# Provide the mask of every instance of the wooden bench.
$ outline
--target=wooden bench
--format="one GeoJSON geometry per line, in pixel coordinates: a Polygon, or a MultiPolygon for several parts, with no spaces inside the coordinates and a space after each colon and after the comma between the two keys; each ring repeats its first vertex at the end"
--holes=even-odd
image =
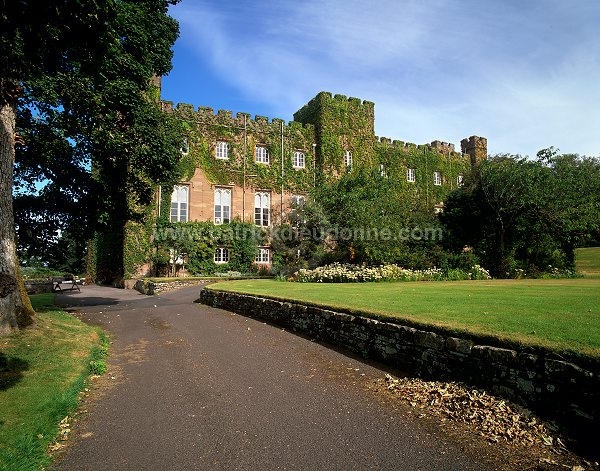
{"type": "Polygon", "coordinates": [[[53,277],[52,280],[53,285],[52,292],[60,291],[61,292],[69,290],[71,291],[76,289],[76,290],[80,291],[79,284],[80,280],[76,279],[72,276],[64,276],[60,277],[53,277]],[[67,285],[64,289],[61,285],[67,285]]]}

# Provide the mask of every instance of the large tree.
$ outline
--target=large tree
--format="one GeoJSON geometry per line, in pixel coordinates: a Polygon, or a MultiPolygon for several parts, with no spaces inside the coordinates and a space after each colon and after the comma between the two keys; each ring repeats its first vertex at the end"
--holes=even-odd
{"type": "Polygon", "coordinates": [[[181,139],[180,125],[173,116],[162,112],[158,104],[159,92],[155,78],[168,73],[171,67],[172,47],[178,35],[178,23],[168,15],[168,6],[176,1],[165,0],[121,1],[115,3],[115,20],[111,25],[114,37],[102,57],[98,58],[93,69],[86,70],[76,67],[65,73],[43,77],[26,83],[26,93],[17,123],[23,127],[26,144],[17,148],[17,182],[26,187],[42,180],[47,183],[41,192],[19,195],[15,201],[21,247],[31,255],[52,255],[60,245],[61,239],[55,236],[51,249],[36,234],[66,231],[80,242],[92,238],[92,255],[89,269],[93,280],[110,281],[123,275],[124,255],[124,229],[131,221],[141,221],[159,183],[178,180],[181,139]]]}
{"type": "Polygon", "coordinates": [[[11,192],[16,141],[19,145],[20,160],[19,179],[26,185],[42,179],[47,184],[41,194],[25,197],[24,205],[17,205],[33,224],[42,222],[47,235],[60,230],[61,211],[80,223],[67,229],[94,227],[96,223],[118,226],[143,212],[143,208],[151,199],[155,184],[162,179],[171,179],[177,163],[178,135],[158,107],[158,95],[150,83],[152,78],[167,73],[171,66],[171,48],[178,34],[177,22],[169,17],[167,10],[176,0],[76,0],[65,1],[49,0],[41,4],[24,0],[0,0],[2,7],[2,33],[0,47],[0,105],[1,109],[0,150],[0,205],[2,209],[0,225],[0,331],[6,332],[31,315],[27,297],[19,286],[11,192]],[[15,115],[18,108],[24,141],[15,138],[15,115]]]}
{"type": "Polygon", "coordinates": [[[114,4],[109,1],[68,1],[48,0],[44,2],[32,2],[25,0],[0,0],[0,7],[0,207],[0,332],[5,332],[30,322],[33,313],[20,279],[16,249],[12,203],[13,168],[15,155],[15,143],[18,139],[15,130],[15,116],[18,101],[22,94],[24,81],[47,75],[59,74],[72,68],[72,63],[93,64],[93,57],[102,53],[102,47],[108,43],[108,25],[114,4]]]}
{"type": "Polygon", "coordinates": [[[549,267],[564,269],[574,269],[574,250],[600,228],[600,160],[568,154],[560,155],[551,148],[539,152],[537,160],[530,160],[517,156],[499,155],[480,163],[463,188],[449,195],[441,220],[449,230],[448,244],[454,251],[469,245],[496,277],[509,277],[518,275],[521,270],[531,273],[547,271],[549,267]]]}

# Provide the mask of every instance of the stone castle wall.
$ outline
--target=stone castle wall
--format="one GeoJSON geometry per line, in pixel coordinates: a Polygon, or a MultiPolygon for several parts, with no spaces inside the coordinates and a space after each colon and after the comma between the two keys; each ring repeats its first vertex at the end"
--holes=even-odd
{"type": "Polygon", "coordinates": [[[375,169],[384,169],[385,176],[405,181],[408,168],[415,169],[417,176],[413,186],[418,197],[429,207],[443,200],[448,192],[456,188],[459,175],[466,175],[474,163],[486,157],[487,139],[471,136],[461,142],[461,152],[456,152],[454,144],[437,140],[421,145],[374,135],[374,102],[322,92],[294,114],[294,121],[287,123],[281,119],[256,116],[252,119],[250,114],[219,110],[215,113],[212,108],[202,106],[195,109],[192,105],[163,102],[163,110],[177,114],[187,124],[191,151],[199,154],[197,174],[189,181],[193,184],[228,185],[295,194],[305,194],[325,176],[338,176],[350,169],[345,169],[344,152],[351,151],[355,169],[365,166],[375,169]],[[215,147],[222,139],[230,145],[230,159],[220,162],[215,156],[215,147]],[[269,165],[255,163],[254,150],[257,145],[268,147],[270,159],[269,165]],[[305,154],[305,169],[293,168],[292,155],[296,150],[305,154]],[[434,172],[439,172],[442,178],[441,185],[434,185],[434,172]]]}

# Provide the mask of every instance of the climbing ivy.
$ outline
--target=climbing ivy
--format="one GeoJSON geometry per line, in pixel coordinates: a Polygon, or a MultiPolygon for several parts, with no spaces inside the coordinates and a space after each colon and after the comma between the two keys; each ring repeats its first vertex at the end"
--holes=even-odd
{"type": "Polygon", "coordinates": [[[234,119],[229,112],[221,110],[215,115],[211,109],[202,108],[195,112],[191,106],[179,104],[174,111],[175,115],[184,122],[189,136],[190,152],[185,160],[186,166],[185,177],[190,181],[197,166],[211,183],[222,185],[232,184],[242,186],[246,174],[246,186],[250,187],[280,191],[283,184],[285,190],[292,192],[306,192],[312,188],[315,180],[315,168],[313,156],[314,127],[292,122],[288,125],[283,124],[282,120],[273,120],[269,123],[267,118],[259,117],[252,121],[247,114],[240,113],[234,119]],[[229,148],[228,160],[216,159],[215,148],[218,141],[226,141],[229,148]],[[266,146],[269,156],[269,164],[255,162],[255,146],[266,146]],[[302,170],[294,168],[292,161],[294,151],[305,152],[305,166],[302,170]],[[282,173],[282,154],[283,156],[283,176],[282,173]]]}
{"type": "Polygon", "coordinates": [[[374,184],[386,178],[386,188],[415,212],[432,214],[434,205],[443,201],[448,193],[457,186],[457,175],[466,175],[471,171],[470,158],[449,149],[375,138],[374,129],[374,103],[322,92],[294,115],[295,121],[286,125],[280,120],[257,116],[252,120],[248,114],[238,113],[234,119],[231,112],[220,110],[215,114],[211,108],[201,107],[196,111],[191,105],[181,104],[174,108],[171,103],[163,102],[168,114],[179,123],[189,145],[182,154],[177,171],[160,186],[161,198],[157,208],[152,208],[142,224],[127,226],[132,236],[131,246],[127,242],[126,273],[131,275],[151,257],[160,264],[169,259],[165,244],[150,237],[152,227],[177,229],[207,235],[185,249],[189,257],[188,269],[193,273],[207,274],[228,269],[243,271],[252,270],[258,242],[245,240],[242,247],[227,241],[225,246],[232,251],[228,265],[214,264],[214,249],[224,243],[220,234],[230,225],[214,226],[211,222],[170,224],[170,196],[175,184],[192,180],[198,171],[213,185],[234,185],[249,188],[308,194],[317,186],[329,184],[347,174],[372,173],[374,184]],[[265,146],[269,156],[269,164],[255,162],[255,146],[265,146]],[[305,157],[305,168],[294,169],[292,159],[294,151],[302,151],[305,157]],[[219,141],[228,143],[228,159],[216,159],[216,146],[219,141]],[[352,153],[353,165],[346,169],[343,153],[348,150],[352,153]],[[406,176],[407,168],[415,169],[416,182],[408,182],[406,176]],[[442,185],[434,185],[434,171],[441,172],[442,185]]]}
{"type": "Polygon", "coordinates": [[[167,261],[171,258],[173,253],[183,254],[184,264],[189,273],[193,275],[210,275],[218,272],[235,271],[246,273],[258,271],[255,262],[258,246],[267,245],[266,232],[253,224],[234,221],[228,224],[218,225],[206,221],[204,222],[172,223],[160,225],[156,230],[154,237],[157,256],[154,260],[162,260],[164,270],[167,261]],[[215,263],[214,258],[216,249],[220,247],[227,249],[229,258],[229,263],[215,263]]]}
{"type": "MultiPolygon", "coordinates": [[[[457,187],[457,180],[459,175],[467,176],[471,171],[470,157],[454,152],[444,152],[426,145],[405,144],[399,141],[389,142],[377,142],[376,150],[378,161],[383,167],[385,177],[397,181],[399,194],[404,197],[413,199],[415,207],[431,210],[434,205],[444,201],[449,193],[457,187]],[[415,182],[407,182],[407,168],[415,169],[415,182]],[[434,174],[437,170],[441,176],[441,185],[434,185],[434,174]]],[[[379,172],[379,165],[375,171],[379,172]]]]}
{"type": "Polygon", "coordinates": [[[300,110],[294,114],[294,119],[301,122],[313,124],[316,130],[317,144],[317,155],[318,161],[324,175],[332,177],[338,176],[347,171],[344,160],[344,151],[352,152],[353,162],[352,171],[362,167],[372,167],[375,161],[374,104],[370,102],[338,95],[333,96],[327,92],[321,92],[312,100],[300,110]]]}

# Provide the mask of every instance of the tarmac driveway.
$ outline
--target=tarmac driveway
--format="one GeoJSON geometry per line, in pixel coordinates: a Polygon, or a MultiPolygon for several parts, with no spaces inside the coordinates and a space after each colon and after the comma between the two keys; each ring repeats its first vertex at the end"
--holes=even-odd
{"type": "Polygon", "coordinates": [[[55,466],[60,470],[264,470],[285,469],[318,470],[387,469],[402,470],[471,470],[489,468],[464,454],[459,446],[426,428],[415,418],[377,398],[366,385],[385,374],[383,370],[276,327],[221,310],[193,303],[198,296],[200,287],[186,288],[159,296],[149,297],[127,290],[90,286],[79,292],[57,295],[57,303],[76,307],[84,321],[104,327],[110,333],[112,342],[109,369],[115,380],[101,379],[111,387],[104,387],[86,407],[89,411],[76,427],[72,444],[55,466]]]}

